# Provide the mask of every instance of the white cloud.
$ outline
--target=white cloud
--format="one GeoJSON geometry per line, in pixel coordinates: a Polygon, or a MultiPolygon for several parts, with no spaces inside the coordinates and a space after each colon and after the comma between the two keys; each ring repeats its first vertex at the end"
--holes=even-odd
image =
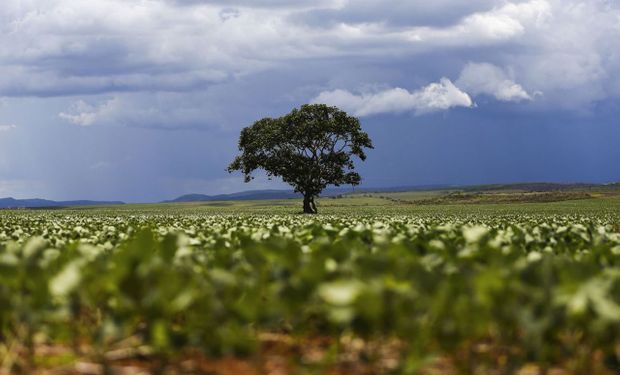
{"type": "Polygon", "coordinates": [[[82,100],[78,100],[72,104],[69,112],[63,112],[59,113],[59,117],[73,124],[81,126],[89,126],[99,122],[107,120],[114,112],[118,105],[118,101],[115,99],[111,99],[99,105],[90,104],[82,100]]]}
{"type": "Polygon", "coordinates": [[[468,63],[462,71],[459,78],[456,82],[456,86],[475,96],[483,94],[492,96],[501,101],[516,102],[528,100],[532,100],[532,96],[520,85],[515,82],[508,72],[501,68],[491,64],[485,63],[468,63]]]}
{"type": "Polygon", "coordinates": [[[473,13],[465,17],[458,23],[452,26],[440,28],[434,27],[424,27],[414,28],[406,32],[408,39],[413,42],[423,44],[457,46],[471,46],[502,42],[520,37],[525,34],[527,30],[542,25],[551,15],[551,8],[549,2],[544,0],[534,0],[515,4],[506,1],[503,6],[495,8],[489,11],[473,13]]]}
{"type": "Polygon", "coordinates": [[[0,132],[5,132],[10,131],[17,128],[18,127],[14,124],[8,124],[4,125],[0,125],[0,132]]]}
{"type": "Polygon", "coordinates": [[[208,97],[191,93],[165,93],[121,93],[110,98],[100,97],[93,101],[77,100],[72,103],[67,110],[58,114],[59,118],[73,124],[81,126],[104,125],[120,125],[166,129],[205,128],[211,128],[218,125],[216,121],[218,114],[204,105],[209,101],[208,97]]]}
{"type": "Polygon", "coordinates": [[[550,0],[553,10],[553,18],[543,27],[524,41],[519,51],[511,51],[510,62],[518,72],[520,81],[532,89],[541,91],[545,94],[540,104],[546,107],[574,110],[587,110],[593,103],[612,98],[618,98],[618,93],[612,88],[620,83],[620,56],[617,52],[617,47],[620,36],[620,2],[603,0],[576,1],[550,0]]]}
{"type": "Polygon", "coordinates": [[[318,103],[323,103],[336,106],[357,116],[366,116],[384,113],[399,113],[411,111],[421,114],[449,109],[455,107],[472,107],[474,104],[469,95],[458,88],[447,78],[442,78],[439,82],[431,84],[416,91],[411,92],[402,88],[394,88],[371,93],[354,94],[348,91],[340,89],[322,92],[311,102],[318,103]]]}

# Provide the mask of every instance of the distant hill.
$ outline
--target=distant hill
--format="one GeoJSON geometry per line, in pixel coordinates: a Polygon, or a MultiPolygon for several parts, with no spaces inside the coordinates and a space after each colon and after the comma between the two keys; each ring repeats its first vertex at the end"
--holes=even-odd
{"type": "Polygon", "coordinates": [[[583,183],[550,183],[540,182],[538,183],[521,183],[503,184],[481,185],[468,186],[460,188],[465,191],[478,191],[482,192],[503,191],[515,191],[538,192],[560,191],[573,190],[612,190],[620,188],[620,184],[616,183],[605,184],[583,183]]]}
{"type": "Polygon", "coordinates": [[[221,201],[244,200],[260,200],[283,199],[300,198],[301,194],[286,190],[254,190],[252,191],[247,191],[235,193],[215,195],[193,194],[184,195],[172,200],[162,202],[164,203],[198,202],[221,201]]]}
{"type": "MultiPolygon", "coordinates": [[[[302,194],[295,193],[291,190],[253,190],[228,194],[213,195],[193,194],[184,195],[172,200],[165,201],[161,203],[201,202],[220,201],[255,200],[267,200],[290,199],[301,198],[302,194]]],[[[449,188],[445,185],[429,185],[427,186],[409,186],[381,188],[365,188],[337,187],[325,189],[321,196],[327,197],[343,194],[373,192],[393,192],[412,191],[435,190],[449,188]]]]}
{"type": "MultiPolygon", "coordinates": [[[[620,183],[599,184],[581,183],[523,183],[476,185],[426,185],[371,188],[373,187],[358,187],[354,189],[347,187],[328,188],[321,195],[325,197],[357,193],[388,193],[422,191],[436,191],[440,190],[461,191],[470,193],[475,192],[509,192],[513,191],[526,192],[578,191],[620,191],[620,183]]],[[[291,190],[253,190],[235,193],[215,195],[193,194],[184,195],[172,200],[165,201],[161,203],[201,202],[249,200],[272,200],[301,198],[301,194],[295,193],[291,190]]]]}
{"type": "Polygon", "coordinates": [[[0,198],[0,209],[17,208],[56,208],[61,207],[84,206],[116,205],[121,205],[126,203],[119,201],[93,201],[87,200],[65,201],[56,201],[41,199],[26,199],[0,198]]]}

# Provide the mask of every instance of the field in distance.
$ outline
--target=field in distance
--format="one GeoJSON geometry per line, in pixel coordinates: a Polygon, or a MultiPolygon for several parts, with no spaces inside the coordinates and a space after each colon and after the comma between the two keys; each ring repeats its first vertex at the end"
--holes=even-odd
{"type": "MultiPolygon", "coordinates": [[[[496,213],[507,212],[570,213],[576,211],[615,211],[620,205],[620,184],[596,185],[580,184],[568,185],[540,183],[530,184],[488,185],[445,189],[383,192],[364,191],[339,194],[318,199],[319,213],[336,213],[345,212],[362,214],[382,212],[399,213],[414,213],[435,212],[442,213],[481,212],[496,213]]],[[[104,211],[156,211],[161,210],[177,212],[262,213],[297,213],[301,211],[300,206],[301,199],[263,199],[259,200],[231,200],[200,202],[136,204],[102,207],[81,207],[77,209],[104,211]]]]}

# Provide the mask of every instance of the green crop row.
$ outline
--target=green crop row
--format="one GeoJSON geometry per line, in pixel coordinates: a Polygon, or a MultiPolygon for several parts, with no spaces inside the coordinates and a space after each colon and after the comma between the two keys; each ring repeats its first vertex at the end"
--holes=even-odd
{"type": "Polygon", "coordinates": [[[542,366],[560,365],[584,373],[592,372],[596,357],[611,371],[617,370],[620,356],[620,236],[617,217],[610,215],[508,215],[340,216],[182,215],[148,214],[105,215],[48,213],[4,214],[0,219],[0,365],[13,370],[28,368],[38,345],[59,345],[103,363],[108,351],[127,345],[167,360],[188,350],[197,350],[209,357],[250,355],[259,349],[258,335],[267,332],[282,332],[297,338],[354,336],[366,342],[398,341],[399,361],[393,371],[414,371],[438,356],[452,358],[456,367],[467,373],[475,366],[502,367],[511,372],[532,361],[542,366]]]}

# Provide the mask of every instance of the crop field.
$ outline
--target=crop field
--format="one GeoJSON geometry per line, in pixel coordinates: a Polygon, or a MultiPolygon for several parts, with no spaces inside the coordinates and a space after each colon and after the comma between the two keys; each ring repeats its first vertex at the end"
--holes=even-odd
{"type": "Polygon", "coordinates": [[[400,202],[404,194],[395,199],[367,196],[320,200],[320,215],[299,215],[298,200],[145,205],[49,210],[0,211],[0,374],[186,374],[600,374],[617,374],[620,370],[620,199],[613,197],[545,203],[419,205],[400,202]]]}

